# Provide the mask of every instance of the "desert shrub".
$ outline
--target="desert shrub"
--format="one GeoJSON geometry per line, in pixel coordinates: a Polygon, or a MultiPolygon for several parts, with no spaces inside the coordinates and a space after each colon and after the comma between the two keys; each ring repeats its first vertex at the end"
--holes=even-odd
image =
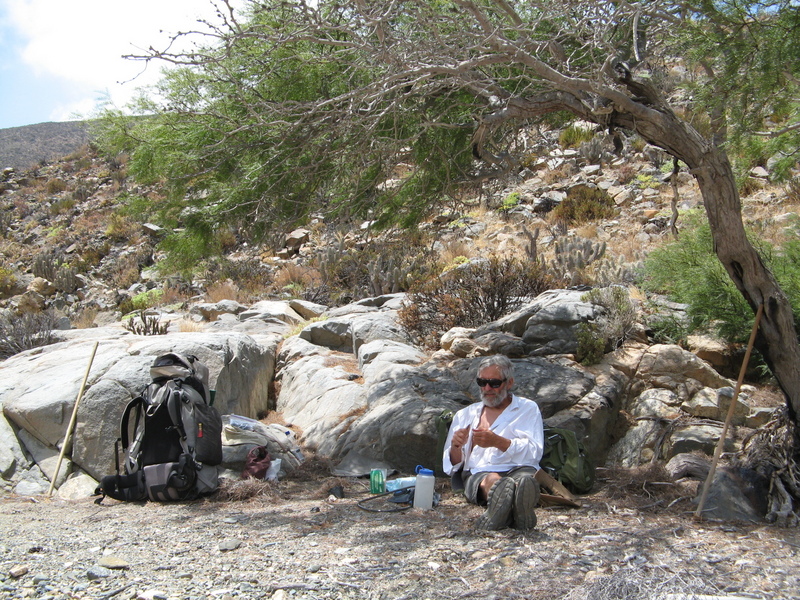
{"type": "Polygon", "coordinates": [[[576,330],[577,347],[576,354],[576,360],[584,365],[591,365],[599,363],[602,359],[606,350],[606,341],[599,332],[598,326],[593,323],[580,323],[576,330]]]}
{"type": "Polygon", "coordinates": [[[587,186],[576,186],[568,191],[567,196],[552,212],[552,218],[568,225],[580,224],[612,217],[615,213],[615,205],[613,200],[606,191],[596,188],[591,188],[587,186]]]}
{"type": "Polygon", "coordinates": [[[159,305],[163,295],[163,290],[161,289],[156,288],[137,294],[131,298],[131,302],[133,310],[142,311],[159,305]]]}
{"type": "Polygon", "coordinates": [[[787,200],[791,203],[796,204],[800,204],[800,177],[795,177],[788,181],[786,186],[787,200]]]}
{"type": "Polygon", "coordinates": [[[205,294],[208,302],[218,302],[222,300],[230,300],[239,301],[239,288],[234,282],[229,279],[224,281],[218,281],[208,286],[205,294]]]}
{"type": "Polygon", "coordinates": [[[234,281],[238,287],[238,301],[246,302],[267,294],[269,288],[273,281],[273,277],[270,268],[257,259],[232,260],[222,257],[216,257],[205,264],[205,278],[210,281],[234,281]]]}
{"type": "Polygon", "coordinates": [[[638,170],[636,166],[629,163],[625,163],[618,168],[617,173],[617,177],[620,184],[624,185],[630,182],[635,179],[638,170]]]}
{"type": "Polygon", "coordinates": [[[67,184],[63,180],[56,178],[46,181],[45,189],[48,194],[56,194],[65,191],[67,188],[67,184]]]}
{"type": "Polygon", "coordinates": [[[0,267],[0,298],[10,295],[13,291],[17,283],[17,279],[13,272],[9,269],[4,267],[0,267]]]}
{"type": "Polygon", "coordinates": [[[318,288],[307,288],[304,295],[307,299],[327,304],[339,305],[363,298],[398,292],[408,291],[413,281],[424,280],[435,270],[431,252],[419,239],[402,238],[394,241],[375,241],[364,249],[346,248],[343,243],[331,247],[323,254],[317,258],[314,264],[319,271],[321,278],[318,288]]]}
{"type": "Polygon", "coordinates": [[[49,211],[51,215],[56,216],[63,213],[67,212],[73,208],[74,208],[76,202],[75,202],[74,198],[66,198],[53,202],[50,206],[49,211]]]}
{"type": "MultiPolygon", "coordinates": [[[[709,225],[701,214],[690,214],[685,217],[683,230],[679,239],[650,253],[645,261],[643,286],[650,291],[667,294],[671,300],[688,304],[687,314],[691,331],[712,331],[728,341],[742,343],[746,342],[752,328],[754,317],[753,311],[736,288],[713,251],[713,244],[709,225]]],[[[751,242],[757,247],[764,262],[773,273],[786,294],[792,306],[796,329],[800,320],[800,239],[791,240],[776,250],[763,241],[751,238],[751,242]]]]}
{"type": "Polygon", "coordinates": [[[586,128],[572,124],[562,129],[559,135],[559,143],[562,148],[575,148],[583,143],[588,142],[594,137],[594,132],[586,128]]]}
{"type": "Polygon", "coordinates": [[[634,331],[637,321],[637,311],[627,289],[621,286],[611,286],[602,288],[596,288],[582,295],[581,299],[601,307],[602,311],[594,323],[582,323],[578,329],[578,360],[586,365],[598,363],[606,351],[611,351],[619,347],[634,331]]]}
{"type": "Polygon", "coordinates": [[[503,258],[494,255],[487,259],[472,262],[451,270],[443,275],[414,286],[410,291],[409,300],[399,314],[400,323],[418,343],[430,348],[438,347],[439,337],[445,332],[455,326],[474,327],[491,322],[516,309],[530,298],[554,287],[555,283],[541,263],[507,257],[503,258]]]}
{"type": "Polygon", "coordinates": [[[119,242],[128,242],[135,238],[139,233],[139,224],[130,218],[115,212],[110,215],[108,220],[108,224],[106,228],[105,233],[111,240],[119,242]]]}
{"type": "Polygon", "coordinates": [[[0,358],[7,358],[25,350],[47,345],[53,342],[53,331],[58,318],[51,310],[37,313],[27,313],[20,315],[15,315],[8,312],[0,312],[0,358]]]}

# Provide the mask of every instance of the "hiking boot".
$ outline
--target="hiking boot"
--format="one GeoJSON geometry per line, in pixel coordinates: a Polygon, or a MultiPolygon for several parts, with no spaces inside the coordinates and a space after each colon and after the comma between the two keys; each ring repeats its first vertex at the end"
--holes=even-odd
{"type": "Polygon", "coordinates": [[[498,530],[507,526],[514,502],[516,484],[513,479],[507,477],[503,477],[493,485],[489,492],[487,509],[484,513],[476,522],[477,529],[492,530],[498,530]]]}
{"type": "Polygon", "coordinates": [[[516,486],[512,512],[514,528],[521,530],[529,530],[534,528],[537,523],[537,518],[535,512],[535,508],[538,504],[540,496],[539,485],[531,476],[525,476],[518,481],[516,486]]]}

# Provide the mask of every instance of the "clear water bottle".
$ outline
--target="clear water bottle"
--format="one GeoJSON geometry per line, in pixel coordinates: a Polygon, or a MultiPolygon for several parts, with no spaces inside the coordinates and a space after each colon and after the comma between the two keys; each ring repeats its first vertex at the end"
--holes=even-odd
{"type": "Polygon", "coordinates": [[[433,504],[433,499],[435,479],[434,472],[420,465],[415,468],[416,474],[416,480],[413,507],[427,510],[431,509],[433,504]]]}

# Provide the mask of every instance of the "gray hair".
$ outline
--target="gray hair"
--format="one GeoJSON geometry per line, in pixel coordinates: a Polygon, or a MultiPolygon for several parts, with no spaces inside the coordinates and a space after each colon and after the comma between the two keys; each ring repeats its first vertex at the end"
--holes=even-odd
{"type": "Polygon", "coordinates": [[[502,354],[496,354],[483,359],[480,363],[478,369],[478,373],[485,368],[495,366],[499,369],[504,379],[508,380],[514,377],[514,367],[512,361],[506,356],[502,354]]]}

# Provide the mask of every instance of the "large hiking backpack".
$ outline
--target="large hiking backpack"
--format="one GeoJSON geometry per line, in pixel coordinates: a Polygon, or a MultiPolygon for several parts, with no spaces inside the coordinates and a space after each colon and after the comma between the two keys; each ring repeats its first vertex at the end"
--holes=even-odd
{"type": "Polygon", "coordinates": [[[584,446],[572,430],[552,427],[544,425],[544,452],[540,463],[540,467],[574,493],[586,493],[590,491],[593,485],[595,477],[595,470],[586,454],[584,446]]]}
{"type": "Polygon", "coordinates": [[[217,466],[222,462],[222,421],[219,412],[211,405],[207,367],[195,357],[169,353],[156,358],[150,370],[151,383],[125,407],[120,424],[120,437],[115,444],[116,473],[102,478],[98,493],[120,500],[154,500],[159,501],[191,499],[215,491],[218,486],[217,466]],[[125,463],[120,465],[120,455],[125,463]]]}

